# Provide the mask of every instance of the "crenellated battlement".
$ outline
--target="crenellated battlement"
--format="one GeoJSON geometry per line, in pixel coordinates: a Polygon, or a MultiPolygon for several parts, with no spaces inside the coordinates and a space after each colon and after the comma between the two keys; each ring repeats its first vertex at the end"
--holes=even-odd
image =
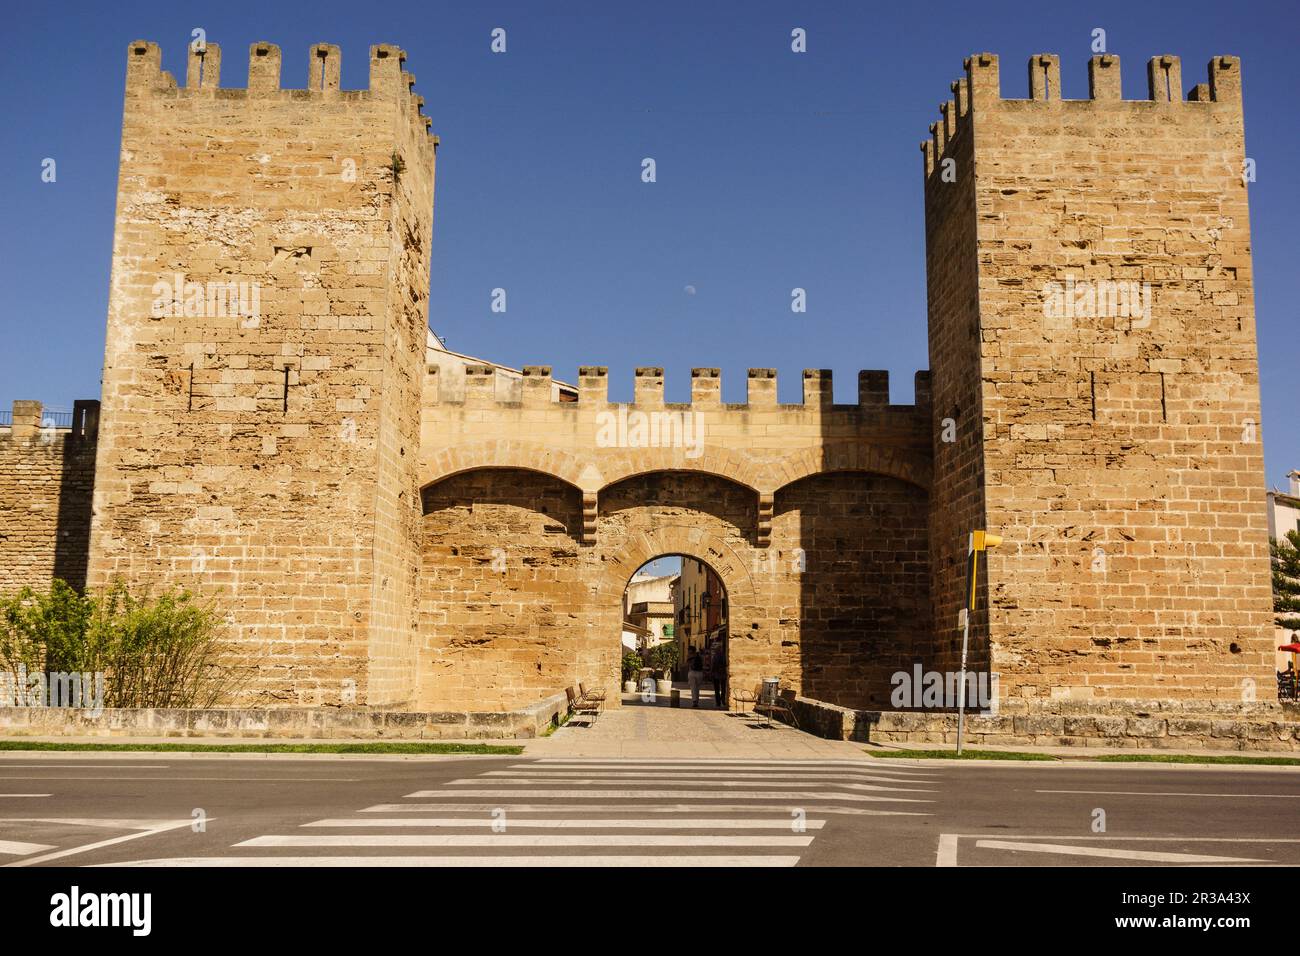
{"type": "Polygon", "coordinates": [[[399,46],[378,43],[370,48],[369,88],[364,90],[341,91],[341,49],[337,45],[322,43],[312,45],[308,50],[305,88],[282,86],[281,51],[277,45],[262,40],[249,46],[247,86],[241,89],[221,86],[222,52],[218,44],[210,42],[191,44],[187,50],[187,64],[184,87],[179,87],[172,74],[161,69],[161,47],[152,41],[136,40],[128,46],[127,97],[155,94],[161,91],[173,96],[197,96],[227,99],[280,97],[289,100],[328,101],[335,98],[343,102],[379,98],[394,100],[409,113],[417,127],[428,133],[433,120],[423,114],[424,98],[414,92],[415,76],[404,70],[406,54],[399,46]]]}
{"type": "Polygon", "coordinates": [[[934,438],[928,371],[916,372],[916,404],[890,405],[887,371],[862,371],[859,376],[859,402],[834,405],[830,370],[804,370],[802,403],[778,403],[776,370],[763,368],[748,371],[748,402],[722,402],[719,368],[692,369],[690,402],[674,403],[664,401],[664,369],[650,366],[635,369],[632,402],[610,402],[608,367],[582,366],[577,387],[555,382],[548,366],[525,366],[519,373],[476,362],[449,373],[431,365],[425,378],[420,421],[420,482],[427,488],[448,477],[479,468],[522,469],[551,475],[583,492],[582,541],[593,544],[601,493],[628,477],[655,472],[706,472],[757,492],[755,544],[764,549],[771,540],[776,492],[810,476],[839,472],[864,472],[896,479],[923,490],[931,483],[934,438]]]}
{"type": "Polygon", "coordinates": [[[811,474],[860,471],[897,478],[923,489],[930,485],[934,440],[929,371],[916,372],[914,405],[890,404],[888,372],[872,370],[860,372],[857,404],[833,404],[831,371],[811,368],[803,372],[803,402],[778,403],[776,370],[768,368],[749,369],[747,402],[722,402],[720,369],[692,368],[690,402],[665,402],[663,368],[642,366],[634,371],[632,402],[610,402],[608,367],[583,366],[576,387],[555,382],[549,366],[527,366],[512,376],[489,364],[471,364],[448,374],[431,365],[425,378],[420,421],[421,475],[426,485],[475,467],[519,468],[551,474],[584,491],[584,513],[594,519],[598,491],[631,475],[668,470],[706,471],[744,485],[758,493],[760,548],[769,541],[773,493],[811,474]]]}
{"type": "Polygon", "coordinates": [[[478,408],[559,408],[570,412],[627,405],[644,409],[746,411],[775,408],[783,411],[850,412],[868,411],[920,417],[928,423],[931,403],[930,374],[926,369],[915,373],[913,405],[891,405],[888,370],[862,370],[858,376],[858,403],[836,405],[833,400],[833,376],[829,369],[805,369],[802,375],[803,398],[801,403],[778,403],[776,371],[770,368],[749,368],[746,403],[726,403],[721,400],[721,374],[719,368],[692,368],[690,403],[666,403],[664,370],[659,367],[636,367],[632,403],[609,402],[607,366],[582,366],[575,395],[571,385],[555,388],[551,366],[527,366],[504,398],[496,368],[489,364],[471,364],[463,367],[463,382],[450,381],[436,365],[427,366],[424,405],[462,405],[478,408]]]}
{"type": "Polygon", "coordinates": [[[1092,110],[1122,103],[1126,109],[1168,108],[1173,104],[1195,104],[1192,108],[1225,108],[1241,112],[1240,58],[1216,55],[1207,66],[1208,81],[1191,87],[1184,99],[1180,59],[1172,55],[1153,56],[1147,63],[1148,95],[1147,100],[1123,100],[1121,92],[1120,58],[1113,54],[1097,54],[1088,60],[1089,98],[1085,100],[1066,100],[1061,97],[1060,58],[1054,54],[1035,54],[1028,59],[1029,99],[1011,99],[1002,97],[998,55],[978,52],[964,60],[966,76],[951,83],[952,97],[939,105],[940,119],[929,126],[930,137],[920,143],[926,177],[931,177],[947,157],[956,157],[950,144],[969,126],[971,115],[1003,108],[1015,109],[1050,104],[1066,110],[1092,110]]]}

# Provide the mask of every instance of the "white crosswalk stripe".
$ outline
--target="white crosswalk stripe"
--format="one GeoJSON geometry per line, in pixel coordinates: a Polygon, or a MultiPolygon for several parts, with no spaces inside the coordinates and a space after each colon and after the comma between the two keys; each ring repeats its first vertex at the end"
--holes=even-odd
{"type": "Polygon", "coordinates": [[[1103,847],[1060,844],[1046,844],[1024,841],[976,840],[976,848],[997,849],[1024,852],[1152,862],[1191,864],[1265,863],[1269,860],[1186,853],[1182,852],[1147,851],[1120,847],[1103,847]]]}
{"type": "Polygon", "coordinates": [[[0,840],[0,854],[13,855],[28,855],[56,848],[51,845],[16,841],[0,840]]]}
{"type": "MultiPolygon", "coordinates": [[[[523,786],[538,787],[551,784],[584,785],[625,785],[632,782],[622,778],[598,777],[582,777],[542,778],[515,778],[492,782],[510,786],[523,786]]],[[[705,783],[690,781],[691,785],[712,788],[741,788],[752,789],[797,786],[808,781],[789,779],[785,780],[716,780],[705,783]]],[[[908,792],[935,792],[929,789],[919,788],[889,787],[855,782],[838,784],[842,788],[857,791],[908,792]]],[[[452,780],[446,786],[477,786],[483,783],[479,778],[452,780]]],[[[647,778],[657,783],[662,777],[647,778]]],[[[826,781],[812,781],[823,785],[826,781]]]]}
{"type": "MultiPolygon", "coordinates": [[[[534,798],[550,796],[572,798],[586,797],[608,799],[668,799],[676,797],[706,798],[717,795],[713,789],[688,790],[684,789],[527,789],[492,788],[458,789],[448,791],[417,791],[406,796],[411,799],[426,799],[442,797],[457,798],[468,796],[502,798],[517,796],[534,798]]],[[[818,791],[764,791],[756,795],[771,799],[798,801],[812,801],[832,799],[854,801],[923,803],[927,800],[879,796],[830,790],[818,791]]]]}
{"type": "MultiPolygon", "coordinates": [[[[733,774],[712,772],[699,773],[687,772],[673,772],[673,780],[706,781],[725,781],[725,786],[768,785],[775,782],[788,784],[794,782],[839,783],[894,783],[909,782],[915,778],[891,776],[835,774],[737,773],[733,774]]],[[[488,771],[475,779],[492,778],[506,781],[532,782],[554,780],[595,779],[608,780],[663,780],[663,770],[561,772],[549,770],[531,773],[524,771],[488,771]]]]}
{"type": "Polygon", "coordinates": [[[604,834],[559,835],[495,833],[486,835],[440,834],[386,834],[287,836],[264,836],[241,842],[236,847],[434,847],[485,847],[494,846],[515,847],[532,846],[555,847],[594,846],[613,847],[649,847],[672,846],[717,847],[726,846],[803,847],[812,843],[813,837],[785,836],[648,834],[644,835],[604,834]]]}
{"type": "MultiPolygon", "coordinates": [[[[525,763],[516,763],[512,766],[554,766],[579,767],[612,766],[616,767],[647,766],[704,767],[710,766],[731,767],[774,767],[778,770],[810,769],[814,767],[843,767],[847,770],[862,770],[869,765],[873,772],[878,764],[847,760],[765,760],[761,757],[538,757],[525,763]]],[[[898,767],[898,770],[913,770],[913,767],[898,767]]]]}
{"type": "MultiPolygon", "coordinates": [[[[638,804],[540,803],[522,804],[511,801],[508,807],[515,812],[539,813],[552,812],[628,812],[632,810],[639,814],[699,813],[708,812],[764,812],[787,813],[790,808],[788,803],[767,804],[750,803],[721,804],[712,802],[700,803],[657,803],[652,805],[638,804]]],[[[477,803],[435,803],[380,804],[362,809],[361,813],[431,813],[461,811],[467,812],[482,811],[487,804],[477,803]]],[[[930,814],[920,811],[848,807],[818,803],[816,809],[819,814],[894,816],[925,816],[930,814]]]]}
{"type": "Polygon", "coordinates": [[[348,816],[306,821],[297,833],[273,832],[240,841],[226,855],[140,861],[131,865],[218,866],[464,866],[670,866],[763,867],[796,865],[839,814],[928,815],[933,774],[844,760],[672,760],[567,758],[519,761],[408,793],[398,802],[367,806],[348,816]]]}
{"type": "Polygon", "coordinates": [[[878,762],[865,766],[858,764],[824,764],[813,761],[800,761],[796,764],[724,763],[705,760],[684,761],[672,764],[660,764],[634,759],[612,764],[605,760],[594,759],[583,763],[570,762],[561,764],[537,762],[513,764],[510,769],[522,769],[532,773],[575,770],[652,771],[676,769],[686,772],[723,772],[729,775],[760,775],[774,773],[797,773],[801,775],[870,773],[903,777],[934,776],[935,771],[899,767],[878,762]]]}
{"type": "Polygon", "coordinates": [[[190,857],[133,861],[114,865],[129,867],[331,867],[335,868],[376,867],[437,867],[460,868],[504,867],[527,868],[594,867],[712,867],[729,869],[743,867],[792,867],[798,863],[799,856],[761,855],[682,855],[603,855],[479,856],[461,855],[436,857],[403,855],[388,856],[190,857]]]}
{"type": "MultiPolygon", "coordinates": [[[[791,830],[791,821],[779,819],[699,818],[649,819],[628,818],[588,819],[530,818],[511,820],[511,829],[681,829],[704,830],[735,829],[758,830],[768,829],[791,830]]],[[[387,827],[454,828],[494,827],[498,822],[485,816],[478,819],[464,817],[446,818],[415,817],[411,818],[325,819],[304,824],[305,827],[333,827],[342,828],[387,827]]],[[[811,820],[804,823],[806,829],[821,829],[826,823],[822,820],[811,820]]]]}

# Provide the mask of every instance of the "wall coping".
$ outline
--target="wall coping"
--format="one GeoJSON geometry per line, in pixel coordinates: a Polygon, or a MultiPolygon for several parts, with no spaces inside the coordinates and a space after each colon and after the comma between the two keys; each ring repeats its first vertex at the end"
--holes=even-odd
{"type": "Polygon", "coordinates": [[[47,735],[64,736],[102,735],[128,737],[137,736],[311,738],[350,737],[369,739],[389,737],[465,739],[469,738],[500,739],[539,737],[567,708],[567,697],[562,691],[520,709],[505,711],[408,711],[320,708],[217,708],[205,709],[157,708],[104,709],[96,713],[88,709],[43,707],[32,708],[0,707],[0,737],[47,735]]]}
{"type": "MultiPolygon", "coordinates": [[[[1100,744],[1117,748],[1163,748],[1199,745],[1224,750],[1300,750],[1300,705],[1273,701],[1246,701],[1113,699],[1101,701],[1053,700],[1015,700],[1003,703],[995,715],[968,710],[966,717],[966,741],[975,744],[1085,746],[1100,744]]],[[[958,717],[956,710],[856,710],[806,697],[789,695],[801,729],[826,738],[867,742],[955,743],[958,717]]]]}

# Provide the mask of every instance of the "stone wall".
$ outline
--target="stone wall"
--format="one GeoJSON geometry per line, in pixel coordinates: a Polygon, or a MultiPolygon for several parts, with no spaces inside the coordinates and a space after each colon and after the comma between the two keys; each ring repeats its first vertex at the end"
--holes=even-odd
{"type": "Polygon", "coordinates": [[[40,401],[15,401],[11,427],[0,429],[0,594],[7,594],[25,586],[44,590],[56,577],[79,589],[85,585],[95,467],[98,402],[78,402],[73,410],[73,427],[57,427],[43,415],[40,401]]]}
{"type": "Polygon", "coordinates": [[[850,707],[882,707],[888,704],[892,674],[935,656],[928,546],[929,499],[924,491],[899,480],[882,476],[838,473],[804,478],[777,493],[773,529],[773,546],[791,562],[777,578],[798,586],[796,593],[777,591],[782,640],[799,652],[798,687],[806,695],[850,707]]]}
{"type": "MultiPolygon", "coordinates": [[[[991,717],[968,711],[965,721],[965,744],[988,747],[1097,747],[1121,749],[1209,750],[1283,752],[1300,751],[1300,707],[1293,703],[1171,699],[1050,700],[1012,700],[991,717]]],[[[813,699],[790,696],[789,701],[801,729],[822,737],[925,749],[925,745],[955,746],[957,738],[957,713],[856,710],[813,699]]]]}
{"type": "Polygon", "coordinates": [[[542,685],[585,683],[610,689],[619,686],[619,610],[627,581],[645,560],[680,553],[706,562],[724,582],[729,604],[729,667],[732,686],[753,687],[762,677],[779,676],[789,686],[802,687],[807,673],[820,692],[853,703],[878,702],[901,647],[929,646],[924,525],[931,452],[928,374],[916,374],[913,405],[891,405],[887,372],[860,373],[857,404],[834,404],[829,371],[805,370],[802,403],[778,404],[774,370],[750,369],[746,403],[722,403],[718,369],[693,369],[690,404],[665,403],[663,369],[637,368],[632,403],[609,403],[607,368],[582,368],[576,401],[558,401],[549,367],[525,367],[519,401],[500,400],[499,375],[491,366],[468,366],[461,382],[442,382],[441,366],[431,365],[424,388],[421,443],[427,547],[422,573],[432,680],[422,683],[421,700],[486,692],[493,701],[500,686],[515,685],[502,706],[542,685]],[[496,548],[507,571],[494,574],[483,567],[496,548]],[[526,473],[549,476],[556,482],[543,493],[526,473]],[[512,620],[527,630],[508,636],[512,620]],[[540,503],[528,517],[530,495],[540,503]]]}
{"type": "MultiPolygon", "coordinates": [[[[588,628],[584,615],[588,596],[581,582],[578,538],[581,527],[581,499],[576,489],[536,472],[504,469],[463,473],[424,490],[424,546],[422,554],[418,707],[425,708],[506,709],[548,688],[590,681],[598,670],[581,671],[579,661],[601,650],[601,635],[588,628]]],[[[620,639],[616,631],[606,642],[615,647],[620,639]]]]}
{"type": "MultiPolygon", "coordinates": [[[[930,128],[936,138],[922,143],[926,175],[924,188],[929,362],[931,370],[934,474],[930,520],[930,565],[936,654],[923,664],[932,669],[956,671],[960,663],[959,611],[968,603],[966,574],[968,535],[986,526],[986,476],[980,366],[981,320],[979,308],[979,267],[973,252],[976,246],[975,170],[972,135],[957,135],[947,141],[968,98],[966,79],[952,84],[953,99],[944,105],[941,122],[930,128]],[[942,139],[947,145],[936,170],[935,144],[942,139]]],[[[973,668],[988,668],[987,616],[988,600],[985,580],[977,581],[977,610],[972,619],[969,665],[973,668]]]]}
{"type": "MultiPolygon", "coordinates": [[[[1177,57],[1156,57],[1148,66],[1149,100],[1121,100],[1118,57],[1098,55],[1089,63],[1090,99],[1062,101],[1058,58],[1044,54],[1030,59],[1030,100],[1002,99],[997,56],[981,53],[967,60],[968,75],[927,150],[927,233],[930,238],[932,350],[937,394],[935,416],[946,415],[950,389],[977,416],[964,440],[982,441],[985,525],[1007,540],[987,557],[992,662],[1006,698],[1205,698],[1236,700],[1273,697],[1271,605],[1241,101],[1240,66],[1235,58],[1217,56],[1185,102],[1177,57]],[[958,340],[972,359],[950,359],[944,330],[961,316],[958,340]],[[941,297],[962,277],[956,312],[941,297]],[[956,182],[942,179],[948,159],[956,162],[956,182]]],[[[936,444],[936,505],[949,501],[952,459],[936,444]]],[[[953,574],[957,565],[941,556],[934,574],[953,574]]],[[[949,550],[968,529],[949,528],[949,550]]]]}
{"type": "Polygon", "coordinates": [[[176,582],[215,592],[231,617],[233,638],[257,671],[247,702],[278,705],[363,704],[389,708],[411,706],[415,692],[416,583],[419,542],[418,419],[426,340],[435,144],[397,47],[372,47],[368,90],[339,90],[339,48],[318,44],[301,62],[308,89],[281,88],[279,48],[260,42],[250,48],[247,90],[220,86],[221,49],[190,50],[185,88],[160,69],[160,49],[142,40],[129,46],[90,574],[92,584],[119,574],[134,584],[176,582]]]}
{"type": "Polygon", "coordinates": [[[567,710],[567,696],[560,692],[510,711],[388,712],[370,709],[324,708],[210,709],[105,709],[99,713],[65,708],[0,708],[0,736],[94,736],[117,737],[345,739],[371,740],[384,738],[450,740],[524,739],[542,736],[567,710]]]}
{"type": "Polygon", "coordinates": [[[752,490],[725,477],[669,470],[622,479],[598,495],[593,546],[582,544],[582,495],[570,485],[532,470],[486,468],[469,470],[428,486],[423,492],[426,534],[421,589],[421,707],[513,707],[547,687],[583,683],[611,691],[618,686],[622,597],[628,578],[645,560],[681,553],[709,563],[725,584],[728,605],[730,678],[733,686],[751,688],[766,676],[850,706],[883,705],[888,699],[889,675],[930,650],[925,492],[910,484],[885,476],[839,473],[804,478],[777,492],[768,544],[757,547],[758,510],[752,490]]]}
{"type": "MultiPolygon", "coordinates": [[[[992,717],[969,715],[966,726],[968,743],[987,746],[1088,746],[1127,749],[1203,749],[1233,751],[1300,751],[1300,709],[1271,702],[1248,704],[1221,701],[1116,699],[1109,701],[1049,701],[1044,708],[1019,710],[1013,706],[992,717]]],[[[893,713],[883,713],[870,732],[870,739],[879,742],[935,743],[955,744],[957,718],[954,714],[893,713]]]]}
{"type": "Polygon", "coordinates": [[[608,368],[594,365],[580,369],[578,401],[556,400],[550,366],[525,366],[521,401],[498,400],[500,373],[490,365],[472,365],[462,370],[463,382],[442,381],[438,365],[430,365],[424,380],[421,423],[421,481],[426,485],[464,471],[486,467],[526,468],[555,476],[581,490],[587,510],[600,490],[624,478],[655,471],[702,472],[726,477],[749,488],[757,498],[765,542],[774,492],[801,477],[836,471],[890,475],[926,489],[931,482],[930,377],[918,371],[913,384],[914,405],[891,404],[888,372],[861,371],[856,404],[834,404],[830,371],[811,368],[803,372],[803,403],[778,404],[775,370],[749,369],[746,403],[723,403],[718,369],[693,368],[691,403],[665,403],[663,369],[650,367],[636,368],[632,404],[608,401],[608,368]]]}

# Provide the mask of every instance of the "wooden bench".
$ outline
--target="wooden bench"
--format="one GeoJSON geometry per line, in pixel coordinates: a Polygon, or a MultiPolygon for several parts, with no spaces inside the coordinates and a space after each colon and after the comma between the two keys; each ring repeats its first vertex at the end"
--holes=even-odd
{"type": "Polygon", "coordinates": [[[568,711],[571,716],[584,714],[589,716],[588,726],[593,725],[601,710],[598,705],[583,698],[576,687],[566,687],[565,691],[568,702],[568,711]]]}

